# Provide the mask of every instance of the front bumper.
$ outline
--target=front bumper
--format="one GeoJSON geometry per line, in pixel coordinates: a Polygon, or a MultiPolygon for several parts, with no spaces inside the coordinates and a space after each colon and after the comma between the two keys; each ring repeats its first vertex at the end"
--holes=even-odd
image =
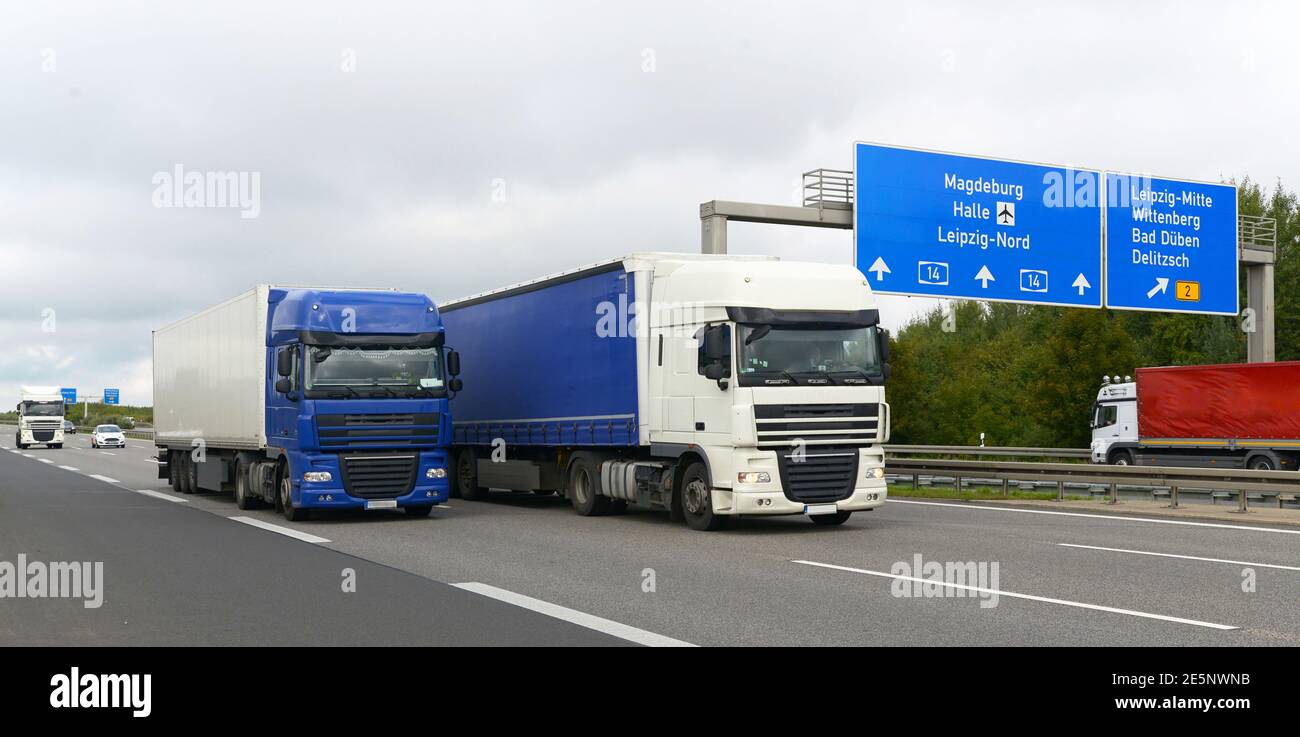
{"type": "MultiPolygon", "coordinates": [[[[737,473],[741,471],[768,472],[771,481],[767,483],[744,484],[734,483],[732,489],[714,488],[713,495],[715,514],[726,516],[793,515],[804,514],[810,504],[790,499],[782,488],[775,451],[737,451],[736,462],[733,466],[737,473]]],[[[858,465],[853,491],[847,498],[832,502],[838,511],[863,511],[883,506],[888,496],[886,479],[874,477],[874,468],[883,468],[883,458],[877,447],[859,449],[858,465]]],[[[737,474],[733,473],[730,479],[735,480],[737,474]]]]}
{"type": "Polygon", "coordinates": [[[292,496],[295,507],[310,509],[370,509],[393,508],[394,501],[398,508],[439,504],[448,501],[450,487],[447,476],[437,479],[426,478],[428,469],[435,468],[447,469],[447,456],[445,451],[421,452],[416,474],[415,486],[407,493],[399,496],[363,497],[350,494],[344,484],[338,456],[330,453],[318,454],[307,453],[293,454],[290,460],[294,478],[292,496]],[[332,478],[325,482],[304,482],[301,475],[308,471],[328,471],[332,478]]]}
{"type": "Polygon", "coordinates": [[[20,442],[24,444],[62,444],[64,441],[64,434],[62,429],[54,430],[38,430],[34,431],[30,428],[24,428],[19,431],[20,442]]]}

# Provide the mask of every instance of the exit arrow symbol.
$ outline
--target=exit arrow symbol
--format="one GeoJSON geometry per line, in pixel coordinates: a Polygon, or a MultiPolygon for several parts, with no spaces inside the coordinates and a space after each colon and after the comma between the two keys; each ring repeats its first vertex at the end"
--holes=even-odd
{"type": "Polygon", "coordinates": [[[1165,293],[1167,290],[1169,278],[1159,277],[1156,280],[1156,284],[1152,289],[1147,292],[1147,298],[1150,299],[1154,297],[1157,293],[1165,293]]]}
{"type": "Polygon", "coordinates": [[[883,281],[883,274],[892,273],[891,271],[884,261],[882,257],[878,257],[869,268],[867,272],[875,273],[877,277],[877,281],[883,281]]]}
{"type": "Polygon", "coordinates": [[[1081,272],[1074,281],[1071,286],[1076,287],[1080,296],[1084,295],[1085,290],[1092,286],[1081,272]]]}
{"type": "Polygon", "coordinates": [[[975,280],[982,282],[982,288],[987,289],[989,281],[997,281],[985,264],[976,275],[975,280]]]}

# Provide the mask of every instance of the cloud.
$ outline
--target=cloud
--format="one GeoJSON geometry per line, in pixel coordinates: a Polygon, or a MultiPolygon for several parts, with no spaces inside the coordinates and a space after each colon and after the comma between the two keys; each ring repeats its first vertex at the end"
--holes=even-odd
{"type": "MultiPolygon", "coordinates": [[[[28,4],[8,9],[0,24],[0,264],[0,395],[13,394],[20,382],[123,387],[123,401],[149,402],[149,331],[263,282],[401,286],[446,299],[637,250],[699,250],[698,203],[717,198],[793,204],[800,172],[819,167],[848,168],[854,139],[1197,179],[1300,180],[1300,151],[1280,143],[1300,113],[1292,88],[1296,53],[1288,37],[1300,14],[1290,5],[1183,3],[1002,3],[992,8],[965,3],[435,3],[327,4],[238,2],[196,7],[158,2],[112,7],[91,3],[28,4]],[[259,173],[260,215],[248,220],[232,208],[155,208],[153,176],[179,165],[188,171],[259,173]],[[44,308],[57,310],[58,333],[40,332],[44,308]]],[[[732,224],[731,250],[821,261],[851,260],[848,232],[732,224]]],[[[935,301],[882,296],[885,321],[894,328],[935,301]]]]}

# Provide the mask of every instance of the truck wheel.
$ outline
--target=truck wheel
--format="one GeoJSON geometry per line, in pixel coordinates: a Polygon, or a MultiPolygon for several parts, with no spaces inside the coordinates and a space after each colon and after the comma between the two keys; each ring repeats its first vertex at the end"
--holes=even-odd
{"type": "Polygon", "coordinates": [[[468,500],[484,500],[489,496],[490,490],[478,485],[477,478],[477,457],[473,450],[466,449],[459,453],[456,460],[456,488],[459,492],[459,497],[468,500]]]}
{"type": "Polygon", "coordinates": [[[833,514],[815,515],[810,517],[813,523],[820,526],[834,526],[841,525],[849,519],[852,513],[851,511],[839,511],[833,514]]]}
{"type": "Polygon", "coordinates": [[[251,494],[250,474],[251,466],[241,459],[236,461],[235,475],[234,500],[238,508],[242,510],[249,510],[258,507],[258,499],[251,494]]]}
{"type": "Polygon", "coordinates": [[[193,460],[188,453],[181,451],[180,456],[182,461],[179,472],[180,480],[180,491],[184,494],[194,494],[197,488],[196,479],[196,469],[193,460]]]}
{"type": "Polygon", "coordinates": [[[1135,465],[1134,458],[1132,451],[1127,449],[1121,449],[1111,452],[1108,460],[1111,465],[1124,466],[1128,466],[1135,465]]]}
{"type": "Polygon", "coordinates": [[[691,530],[710,531],[722,529],[727,521],[724,517],[715,514],[712,508],[711,486],[705,465],[697,462],[688,466],[683,476],[682,489],[682,510],[686,521],[691,530]]]}
{"type": "Polygon", "coordinates": [[[309,518],[310,510],[299,508],[295,508],[292,503],[292,475],[287,465],[281,467],[279,486],[279,505],[285,518],[290,521],[303,521],[309,518]]]}
{"type": "Polygon", "coordinates": [[[1271,458],[1264,455],[1259,455],[1250,459],[1247,465],[1250,470],[1265,471],[1270,471],[1277,469],[1271,458]]]}
{"type": "Polygon", "coordinates": [[[403,509],[408,516],[417,518],[430,516],[432,509],[432,505],[420,505],[418,506],[408,506],[403,509]]]}
{"type": "Polygon", "coordinates": [[[168,478],[169,484],[173,491],[180,492],[180,485],[179,468],[180,464],[179,453],[172,451],[168,451],[168,478]]]}
{"type": "Polygon", "coordinates": [[[56,443],[54,444],[50,444],[49,447],[55,449],[60,449],[63,447],[63,443],[56,443]]]}
{"type": "Polygon", "coordinates": [[[581,456],[575,457],[570,467],[567,488],[567,494],[576,512],[582,516],[598,516],[606,514],[609,508],[610,499],[597,493],[596,475],[588,458],[581,456]]]}

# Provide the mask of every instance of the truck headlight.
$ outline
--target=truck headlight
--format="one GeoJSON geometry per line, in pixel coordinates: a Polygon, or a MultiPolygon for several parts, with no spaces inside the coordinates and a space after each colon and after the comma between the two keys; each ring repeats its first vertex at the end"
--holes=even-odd
{"type": "Polygon", "coordinates": [[[447,475],[447,470],[444,468],[430,468],[426,470],[426,478],[431,479],[444,479],[447,475]]]}
{"type": "Polygon", "coordinates": [[[740,472],[738,475],[738,483],[745,484],[759,484],[770,483],[771,480],[769,472],[740,472]]]}
{"type": "Polygon", "coordinates": [[[303,482],[327,482],[332,481],[332,476],[331,472],[325,471],[311,471],[303,473],[303,482]]]}
{"type": "Polygon", "coordinates": [[[871,470],[871,476],[877,479],[883,479],[885,475],[884,467],[876,467],[871,470]]]}

